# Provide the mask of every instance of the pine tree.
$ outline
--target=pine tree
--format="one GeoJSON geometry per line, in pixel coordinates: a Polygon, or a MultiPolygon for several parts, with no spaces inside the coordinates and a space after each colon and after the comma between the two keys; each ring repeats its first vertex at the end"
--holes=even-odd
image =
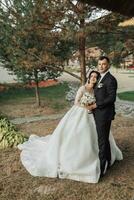
{"type": "Polygon", "coordinates": [[[61,73],[64,69],[64,61],[68,56],[70,49],[66,44],[66,53],[63,54],[61,51],[61,45],[66,43],[61,39],[61,33],[57,29],[57,25],[62,18],[64,13],[59,7],[56,1],[34,1],[30,0],[28,1],[24,1],[18,0],[11,3],[9,1],[5,3],[1,2],[0,9],[1,9],[0,24],[1,28],[0,33],[1,33],[0,44],[0,56],[5,65],[5,67],[13,71],[17,75],[18,79],[24,82],[35,80],[36,85],[35,89],[36,93],[36,99],[37,105],[40,105],[39,87],[38,84],[40,80],[45,80],[49,78],[57,78],[61,73]]]}

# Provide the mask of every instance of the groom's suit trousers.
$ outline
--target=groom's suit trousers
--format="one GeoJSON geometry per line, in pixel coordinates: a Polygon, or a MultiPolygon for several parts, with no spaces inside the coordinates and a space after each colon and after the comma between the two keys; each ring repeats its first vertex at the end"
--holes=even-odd
{"type": "Polygon", "coordinates": [[[96,120],[96,127],[98,135],[98,139],[99,153],[100,165],[101,173],[102,175],[105,169],[106,162],[106,160],[109,168],[110,165],[111,157],[111,153],[109,140],[109,136],[111,124],[111,120],[104,121],[98,120],[96,118],[95,122],[96,120]]]}

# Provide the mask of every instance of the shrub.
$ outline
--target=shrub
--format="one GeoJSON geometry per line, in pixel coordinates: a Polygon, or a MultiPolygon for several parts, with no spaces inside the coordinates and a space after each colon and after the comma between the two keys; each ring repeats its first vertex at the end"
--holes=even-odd
{"type": "Polygon", "coordinates": [[[0,117],[0,149],[3,149],[9,147],[15,147],[19,144],[25,142],[28,138],[28,137],[21,133],[17,131],[17,130],[13,124],[6,118],[4,118],[0,117]]]}

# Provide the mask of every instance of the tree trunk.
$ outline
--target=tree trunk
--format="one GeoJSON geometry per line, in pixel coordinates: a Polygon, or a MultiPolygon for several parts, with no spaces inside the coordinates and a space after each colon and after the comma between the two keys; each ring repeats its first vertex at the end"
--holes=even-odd
{"type": "Polygon", "coordinates": [[[81,83],[83,86],[86,82],[86,73],[85,58],[85,45],[86,39],[84,31],[84,25],[85,21],[86,20],[82,19],[80,21],[80,27],[81,31],[79,37],[79,46],[80,60],[81,77],[81,83]]]}
{"type": "Polygon", "coordinates": [[[34,70],[35,82],[36,85],[35,86],[36,102],[36,103],[39,108],[40,104],[40,99],[39,86],[38,78],[38,74],[37,70],[34,70]]]}

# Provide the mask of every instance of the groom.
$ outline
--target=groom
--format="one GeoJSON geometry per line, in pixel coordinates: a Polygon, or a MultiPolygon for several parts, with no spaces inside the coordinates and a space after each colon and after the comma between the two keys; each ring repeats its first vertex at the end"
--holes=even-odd
{"type": "Polygon", "coordinates": [[[100,164],[101,174],[100,176],[102,177],[110,166],[111,159],[111,155],[109,139],[109,134],[111,125],[111,121],[114,119],[115,111],[115,106],[114,104],[116,99],[117,83],[115,77],[110,74],[109,70],[110,66],[110,62],[108,57],[104,56],[99,57],[98,66],[98,70],[100,73],[100,78],[98,82],[98,83],[94,89],[95,99],[96,97],[96,103],[91,106],[90,108],[93,112],[98,136],[99,154],[100,164]]]}

